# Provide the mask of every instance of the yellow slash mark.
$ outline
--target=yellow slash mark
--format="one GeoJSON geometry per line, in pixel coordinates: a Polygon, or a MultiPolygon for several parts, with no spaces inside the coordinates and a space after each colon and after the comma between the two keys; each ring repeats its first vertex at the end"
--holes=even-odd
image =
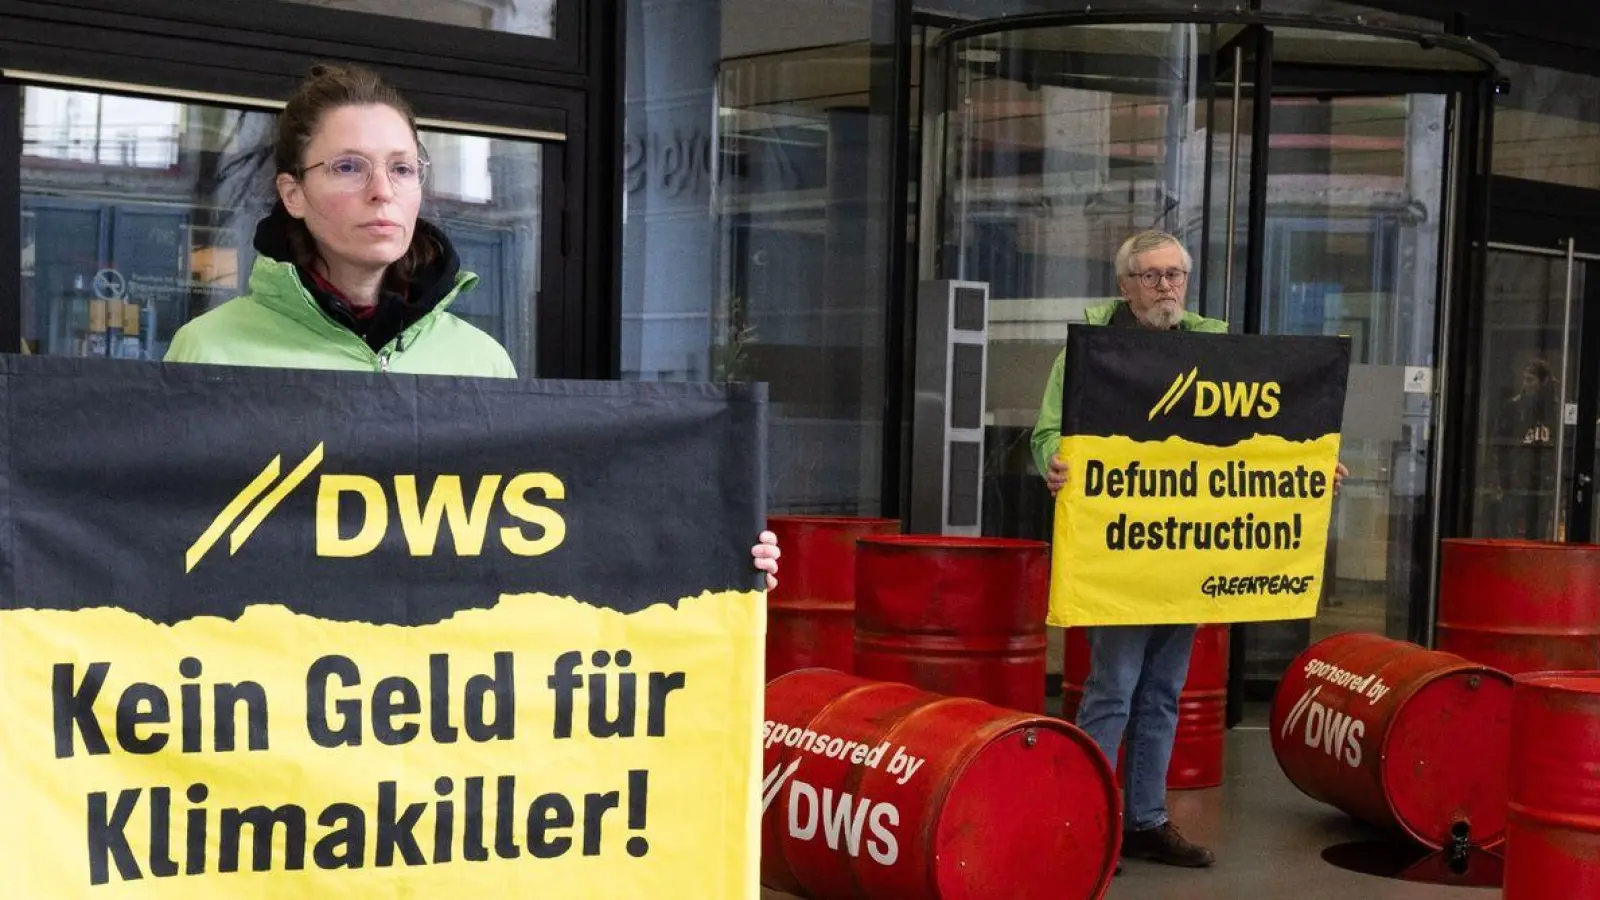
{"type": "Polygon", "coordinates": [[[1147,415],[1147,421],[1152,420],[1162,408],[1180,387],[1184,379],[1184,375],[1180,373],[1164,393],[1151,408],[1147,415]]]}
{"type": "Polygon", "coordinates": [[[245,542],[274,509],[321,464],[324,454],[324,443],[319,443],[307,457],[251,511],[231,534],[230,554],[235,554],[245,542]]]}
{"type": "Polygon", "coordinates": [[[1195,367],[1186,375],[1181,374],[1176,377],[1168,389],[1150,410],[1147,416],[1147,421],[1152,420],[1156,415],[1169,413],[1187,391],[1197,377],[1199,367],[1195,367]]]}
{"type": "Polygon", "coordinates": [[[1198,373],[1198,366],[1191,370],[1178,394],[1168,403],[1164,413],[1170,413],[1187,393],[1196,381],[1198,373]]]}
{"type": "Polygon", "coordinates": [[[186,573],[191,572],[196,565],[217,542],[237,517],[278,478],[281,466],[281,455],[272,459],[256,478],[252,481],[224,507],[212,523],[186,552],[186,573]]]}

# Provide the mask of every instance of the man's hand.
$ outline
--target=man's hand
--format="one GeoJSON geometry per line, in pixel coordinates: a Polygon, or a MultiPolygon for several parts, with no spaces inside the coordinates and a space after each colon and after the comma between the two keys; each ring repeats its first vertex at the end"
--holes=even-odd
{"type": "Polygon", "coordinates": [[[1335,467],[1333,491],[1336,496],[1339,492],[1341,483],[1344,478],[1349,475],[1349,470],[1342,462],[1338,462],[1335,467]]]}
{"type": "Polygon", "coordinates": [[[1051,457],[1049,471],[1046,475],[1047,486],[1051,495],[1055,496],[1068,480],[1069,470],[1068,464],[1058,457],[1051,457]]]}

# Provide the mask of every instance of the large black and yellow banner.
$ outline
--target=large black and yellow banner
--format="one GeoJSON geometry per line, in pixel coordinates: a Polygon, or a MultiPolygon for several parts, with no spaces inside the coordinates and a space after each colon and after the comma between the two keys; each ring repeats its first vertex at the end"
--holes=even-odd
{"type": "Polygon", "coordinates": [[[1061,454],[1071,471],[1056,499],[1049,622],[1061,626],[1241,622],[1313,617],[1321,589],[1349,363],[1349,340],[1337,337],[1228,335],[1099,326],[1072,326],[1065,353],[1061,454]]]}
{"type": "Polygon", "coordinates": [[[0,362],[0,658],[0,864],[6,896],[24,898],[756,897],[764,602],[749,552],[763,524],[765,395],[760,388],[397,377],[9,357],[0,362]]]}

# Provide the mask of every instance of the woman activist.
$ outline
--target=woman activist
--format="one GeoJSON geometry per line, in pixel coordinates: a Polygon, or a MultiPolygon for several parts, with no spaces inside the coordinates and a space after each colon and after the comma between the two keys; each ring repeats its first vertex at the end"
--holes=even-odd
{"type": "MultiPolygon", "coordinates": [[[[275,203],[254,231],[255,259],[246,293],[186,323],[175,335],[164,360],[176,362],[454,376],[517,377],[508,353],[494,338],[448,311],[454,300],[477,286],[478,276],[463,269],[448,235],[418,215],[429,166],[410,104],[376,74],[362,67],[316,66],[287,103],[278,120],[274,145],[275,203]]],[[[778,548],[771,532],[763,532],[751,552],[757,568],[764,572],[769,589],[776,586],[778,548]]]]}

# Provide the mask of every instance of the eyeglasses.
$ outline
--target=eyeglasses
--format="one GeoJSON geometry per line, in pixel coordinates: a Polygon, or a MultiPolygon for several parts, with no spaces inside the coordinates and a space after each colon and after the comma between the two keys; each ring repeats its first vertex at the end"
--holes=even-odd
{"type": "Polygon", "coordinates": [[[1163,277],[1175,288],[1185,284],[1188,272],[1180,269],[1169,269],[1164,271],[1151,270],[1135,273],[1130,273],[1130,277],[1137,277],[1143,286],[1150,288],[1157,287],[1163,277]]]}
{"type": "MultiPolygon", "coordinates": [[[[370,183],[375,164],[367,157],[357,154],[349,154],[336,157],[302,168],[302,176],[313,169],[325,166],[334,189],[343,192],[355,192],[365,189],[370,183]]],[[[430,163],[425,159],[398,159],[389,161],[386,165],[388,177],[396,192],[411,193],[419,191],[425,182],[430,163]]]]}

